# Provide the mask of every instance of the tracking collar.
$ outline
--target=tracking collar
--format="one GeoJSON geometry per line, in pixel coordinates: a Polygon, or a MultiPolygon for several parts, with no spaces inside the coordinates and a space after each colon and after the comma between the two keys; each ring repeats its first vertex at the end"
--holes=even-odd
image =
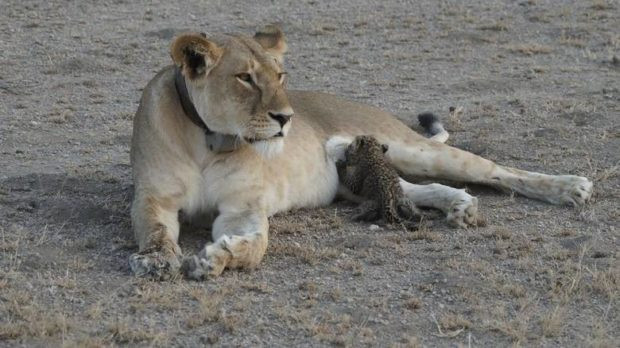
{"type": "Polygon", "coordinates": [[[205,136],[207,145],[210,150],[216,153],[230,152],[238,149],[241,144],[237,136],[233,135],[220,133],[212,131],[201,118],[196,109],[189,96],[184,76],[183,76],[179,67],[175,67],[175,86],[183,109],[186,116],[197,126],[203,129],[205,136]]]}

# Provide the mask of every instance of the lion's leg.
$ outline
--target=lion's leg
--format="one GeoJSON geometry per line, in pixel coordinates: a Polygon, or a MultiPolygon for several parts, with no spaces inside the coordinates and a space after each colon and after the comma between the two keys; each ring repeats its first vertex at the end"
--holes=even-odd
{"type": "Polygon", "coordinates": [[[177,243],[179,231],[178,210],[177,200],[170,198],[156,198],[152,196],[137,194],[132,206],[132,222],[136,240],[139,245],[139,252],[131,255],[129,262],[133,273],[137,276],[163,280],[169,279],[178,273],[180,265],[181,250],[177,243]]]}
{"type": "Polygon", "coordinates": [[[516,192],[528,197],[545,201],[556,204],[563,204],[582,205],[590,199],[592,194],[592,183],[587,178],[570,175],[548,175],[520,170],[498,165],[477,155],[433,141],[425,139],[417,139],[409,144],[397,143],[390,144],[387,154],[392,163],[401,171],[408,175],[444,179],[462,182],[485,184],[516,192]]]}
{"type": "Polygon", "coordinates": [[[219,275],[226,268],[252,268],[258,265],[266,251],[268,238],[268,220],[266,214],[260,210],[254,211],[241,211],[235,210],[229,211],[223,210],[214,222],[212,232],[214,242],[206,246],[200,253],[185,260],[183,266],[183,271],[188,278],[200,280],[219,275]]]}
{"type": "Polygon", "coordinates": [[[448,222],[459,227],[465,227],[476,224],[478,219],[477,216],[478,202],[477,198],[470,195],[464,190],[438,184],[419,185],[410,183],[400,178],[400,183],[404,193],[416,206],[439,209],[446,214],[448,222]]]}

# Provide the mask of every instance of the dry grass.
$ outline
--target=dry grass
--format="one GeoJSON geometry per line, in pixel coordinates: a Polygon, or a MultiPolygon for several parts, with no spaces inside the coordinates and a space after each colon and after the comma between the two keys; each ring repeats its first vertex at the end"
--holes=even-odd
{"type": "Polygon", "coordinates": [[[135,318],[129,317],[127,318],[119,319],[107,325],[107,331],[115,342],[121,344],[134,344],[142,342],[148,342],[152,345],[165,345],[168,339],[167,334],[159,330],[155,330],[132,327],[130,323],[136,320],[135,318]]]}
{"type": "Polygon", "coordinates": [[[68,330],[72,327],[72,323],[70,321],[64,314],[60,313],[54,314],[37,313],[32,315],[27,316],[27,320],[16,322],[0,323],[0,339],[13,339],[21,337],[50,337],[60,335],[64,336],[68,330]]]}
{"type": "Polygon", "coordinates": [[[65,341],[62,346],[64,348],[99,348],[110,347],[113,343],[108,339],[97,337],[85,337],[83,338],[79,338],[75,340],[65,341]]]}
{"type": "Polygon", "coordinates": [[[228,333],[232,333],[240,327],[242,328],[244,325],[244,320],[241,315],[237,314],[229,313],[221,311],[218,317],[219,322],[221,323],[223,327],[228,333]]]}
{"type": "Polygon", "coordinates": [[[416,297],[411,297],[405,301],[405,308],[409,309],[410,310],[415,310],[413,311],[420,309],[422,306],[422,300],[416,297]]]}
{"type": "Polygon", "coordinates": [[[590,8],[597,11],[604,11],[611,10],[615,9],[611,2],[604,0],[593,0],[591,5],[590,8]]]}
{"type": "Polygon", "coordinates": [[[99,319],[104,310],[104,307],[103,307],[101,302],[99,301],[89,306],[86,311],[86,315],[89,319],[94,320],[99,319]]]}
{"type": "Polygon", "coordinates": [[[550,275],[551,285],[551,293],[552,299],[558,303],[567,304],[571,302],[573,298],[583,296],[585,291],[584,282],[584,269],[582,264],[587,248],[584,247],[580,252],[579,259],[577,263],[576,263],[571,260],[567,260],[560,264],[558,269],[546,268],[545,271],[550,275]]]}
{"type": "Polygon", "coordinates": [[[405,334],[402,338],[401,342],[402,341],[404,343],[396,343],[391,346],[393,348],[419,348],[423,347],[423,346],[418,337],[412,336],[405,334]]]}
{"type": "Polygon", "coordinates": [[[238,286],[246,290],[257,293],[266,294],[270,294],[274,291],[272,287],[265,282],[255,282],[243,281],[238,283],[238,286]]]}
{"type": "Polygon", "coordinates": [[[492,31],[508,31],[509,25],[508,27],[508,23],[504,20],[499,20],[484,24],[478,27],[479,30],[492,31]]]}
{"type": "Polygon", "coordinates": [[[177,299],[169,293],[169,289],[160,285],[160,284],[148,282],[144,282],[135,287],[133,295],[128,300],[131,311],[134,312],[146,309],[148,307],[155,307],[161,310],[174,310],[180,307],[177,299]]]}
{"type": "Polygon", "coordinates": [[[558,305],[554,307],[551,311],[543,315],[541,322],[542,332],[545,337],[556,337],[562,334],[562,330],[566,324],[566,312],[567,314],[566,308],[558,305]]]}
{"type": "Polygon", "coordinates": [[[583,39],[576,37],[563,35],[557,42],[562,45],[580,48],[582,48],[586,46],[586,41],[583,39]]]}
{"type": "Polygon", "coordinates": [[[48,311],[34,298],[28,292],[20,291],[13,289],[7,289],[1,293],[0,300],[0,313],[5,313],[4,321],[0,325],[0,339],[14,339],[20,337],[48,337],[60,335],[64,336],[73,325],[72,321],[60,310],[52,311],[48,311]]]}
{"type": "Polygon", "coordinates": [[[439,323],[443,331],[453,331],[461,329],[466,329],[471,327],[472,323],[468,320],[464,318],[461,314],[447,313],[449,314],[445,314],[439,318],[439,323]]]}
{"type": "Polygon", "coordinates": [[[186,318],[185,323],[188,328],[194,328],[210,322],[215,322],[221,319],[220,310],[224,296],[218,293],[211,293],[207,294],[203,289],[192,289],[190,292],[190,296],[197,301],[197,312],[192,313],[186,318]]]}
{"type": "Polygon", "coordinates": [[[592,281],[591,288],[595,293],[599,293],[605,295],[608,299],[612,300],[616,300],[620,292],[620,268],[617,264],[615,267],[612,267],[606,270],[597,270],[591,271],[592,281]]]}
{"type": "Polygon", "coordinates": [[[530,323],[533,315],[531,312],[535,311],[529,306],[524,306],[517,312],[513,314],[507,314],[510,312],[504,307],[499,307],[493,308],[491,314],[492,318],[485,321],[485,327],[491,330],[503,334],[512,340],[515,344],[519,344],[527,340],[530,323]]]}
{"type": "Polygon", "coordinates": [[[550,46],[534,43],[530,43],[528,44],[520,44],[508,46],[509,51],[518,53],[530,56],[538,54],[549,54],[554,50],[550,46]]]}
{"type": "MultiPolygon", "coordinates": [[[[340,268],[334,268],[335,270],[339,270],[338,269],[350,272],[354,276],[360,276],[364,273],[364,268],[361,262],[356,260],[343,260],[345,261],[339,263],[340,268]]],[[[336,271],[338,272],[333,272],[336,273],[340,273],[340,271],[336,271]]]]}
{"type": "Polygon", "coordinates": [[[507,296],[508,296],[513,299],[519,299],[524,298],[527,296],[527,292],[526,287],[522,285],[517,283],[507,283],[509,284],[505,284],[497,286],[498,292],[507,296]]]}
{"type": "Polygon", "coordinates": [[[427,221],[423,219],[419,224],[416,230],[408,233],[406,238],[411,241],[424,240],[431,242],[437,241],[441,240],[441,235],[436,232],[431,230],[427,221]]]}
{"type": "Polygon", "coordinates": [[[577,233],[575,230],[571,229],[570,229],[565,228],[561,229],[555,233],[554,234],[555,237],[571,237],[577,235],[577,233]]]}
{"type": "Polygon", "coordinates": [[[300,245],[294,242],[272,242],[268,252],[275,257],[287,256],[296,258],[307,264],[312,266],[317,265],[319,262],[335,258],[341,253],[337,249],[328,247],[321,249],[317,249],[309,245],[300,245]]]}
{"type": "Polygon", "coordinates": [[[512,238],[512,232],[506,228],[500,227],[496,227],[494,228],[493,228],[489,231],[483,233],[482,235],[487,238],[493,238],[499,240],[508,240],[512,238]]]}
{"type": "Polygon", "coordinates": [[[600,348],[608,348],[617,347],[617,333],[615,329],[611,335],[609,327],[611,323],[607,322],[603,320],[598,320],[594,325],[586,342],[589,347],[600,348]]]}

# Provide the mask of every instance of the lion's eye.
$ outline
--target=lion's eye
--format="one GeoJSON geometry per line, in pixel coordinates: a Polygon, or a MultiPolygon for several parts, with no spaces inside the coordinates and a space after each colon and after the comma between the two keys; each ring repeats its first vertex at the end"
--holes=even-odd
{"type": "Polygon", "coordinates": [[[241,74],[237,74],[236,77],[237,78],[242,81],[251,84],[253,84],[253,80],[251,75],[248,73],[239,73],[241,74]]]}

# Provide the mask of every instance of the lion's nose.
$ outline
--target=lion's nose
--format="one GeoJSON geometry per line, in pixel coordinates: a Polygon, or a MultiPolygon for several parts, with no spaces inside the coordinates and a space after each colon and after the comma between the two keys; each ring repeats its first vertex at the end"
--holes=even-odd
{"type": "Polygon", "coordinates": [[[280,124],[281,128],[282,127],[290,120],[293,115],[294,114],[290,114],[276,113],[268,112],[269,116],[280,124]]]}

